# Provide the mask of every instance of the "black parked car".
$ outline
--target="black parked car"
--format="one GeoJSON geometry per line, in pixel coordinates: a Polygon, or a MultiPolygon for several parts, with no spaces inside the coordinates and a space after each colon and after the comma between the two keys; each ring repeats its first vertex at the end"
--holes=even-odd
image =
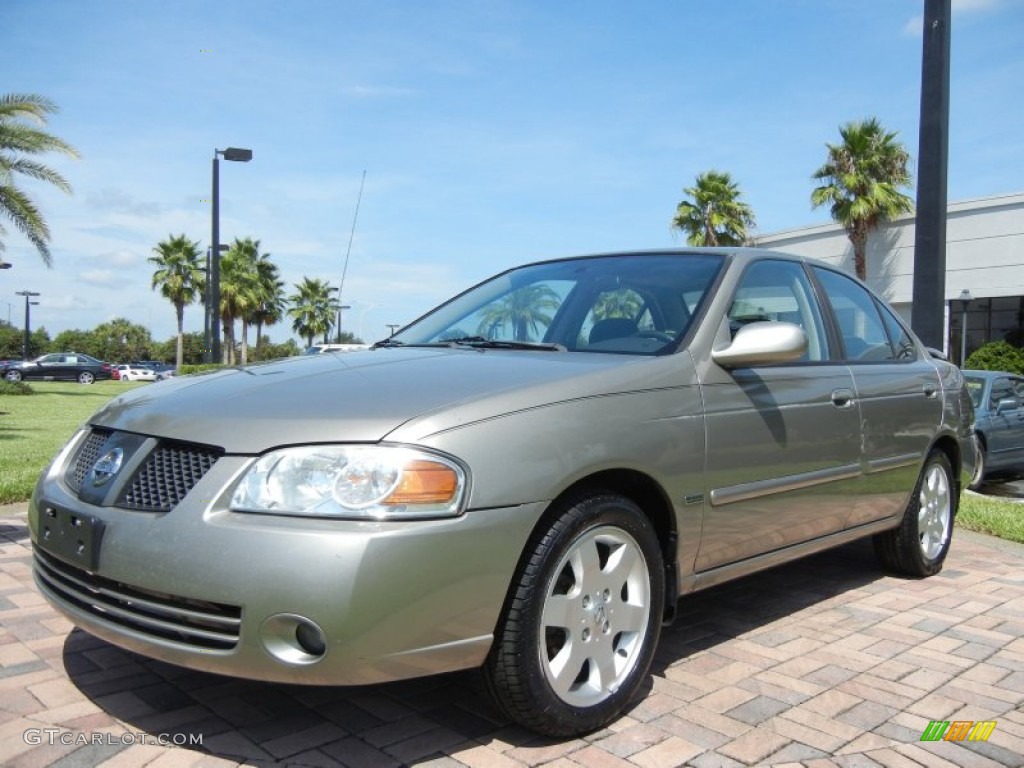
{"type": "Polygon", "coordinates": [[[6,379],[13,382],[32,379],[41,380],[75,380],[84,384],[89,384],[98,379],[111,379],[111,365],[84,354],[71,352],[46,353],[32,361],[17,363],[7,368],[3,374],[6,379]]]}

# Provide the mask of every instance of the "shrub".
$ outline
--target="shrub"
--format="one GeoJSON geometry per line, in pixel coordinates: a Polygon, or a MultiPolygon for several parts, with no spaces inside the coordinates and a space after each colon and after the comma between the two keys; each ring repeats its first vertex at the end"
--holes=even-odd
{"type": "Polygon", "coordinates": [[[0,395],[32,395],[36,393],[28,384],[22,381],[18,382],[12,382],[0,379],[0,395]]]}
{"type": "Polygon", "coordinates": [[[183,364],[180,369],[179,374],[182,375],[213,371],[227,366],[221,364],[211,363],[205,363],[203,364],[183,364]]]}
{"type": "Polygon", "coordinates": [[[1024,350],[1014,346],[1004,341],[998,341],[985,344],[968,357],[964,365],[965,369],[1004,371],[1019,374],[1024,374],[1024,350]]]}

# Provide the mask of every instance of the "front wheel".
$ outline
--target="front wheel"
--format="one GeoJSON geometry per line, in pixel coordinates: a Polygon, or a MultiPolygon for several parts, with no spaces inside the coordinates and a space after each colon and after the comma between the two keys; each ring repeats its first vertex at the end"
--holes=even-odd
{"type": "Polygon", "coordinates": [[[81,371],[77,378],[79,383],[87,385],[93,383],[95,379],[94,374],[88,371],[81,371]]]}
{"type": "Polygon", "coordinates": [[[519,724],[550,736],[571,736],[590,732],[610,722],[626,708],[648,672],[660,631],[664,597],[664,573],[659,541],[651,523],[636,504],[622,496],[604,493],[578,497],[563,505],[546,530],[535,536],[519,567],[484,672],[495,703],[519,724]]]}
{"type": "Polygon", "coordinates": [[[949,549],[957,503],[952,469],[946,454],[934,449],[926,461],[900,524],[897,528],[874,536],[875,552],[885,567],[908,575],[922,577],[934,575],[941,570],[949,549]]]}
{"type": "Polygon", "coordinates": [[[20,371],[11,369],[5,375],[6,380],[10,382],[15,383],[22,381],[22,374],[20,371]]]}

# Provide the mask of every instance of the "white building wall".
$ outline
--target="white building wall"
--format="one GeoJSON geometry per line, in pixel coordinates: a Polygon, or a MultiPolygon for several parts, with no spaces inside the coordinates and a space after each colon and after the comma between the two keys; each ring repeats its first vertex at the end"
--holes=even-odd
{"type": "MultiPolygon", "coordinates": [[[[1024,295],[1024,192],[952,203],[948,205],[945,297],[947,301],[957,299],[966,288],[975,299],[1024,295]]],[[[912,307],[915,218],[908,215],[886,225],[869,235],[867,254],[867,283],[888,301],[909,322],[912,318],[912,307]]],[[[807,256],[835,264],[854,274],[852,246],[844,230],[837,224],[828,224],[762,235],[755,239],[758,246],[807,256]]]]}

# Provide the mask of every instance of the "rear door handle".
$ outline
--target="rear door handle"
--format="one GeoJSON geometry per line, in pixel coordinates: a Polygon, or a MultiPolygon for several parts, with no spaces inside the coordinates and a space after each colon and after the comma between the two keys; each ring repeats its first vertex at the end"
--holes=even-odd
{"type": "Polygon", "coordinates": [[[854,394],[852,390],[844,388],[832,390],[831,397],[832,402],[837,408],[844,409],[851,407],[854,402],[854,394]]]}

